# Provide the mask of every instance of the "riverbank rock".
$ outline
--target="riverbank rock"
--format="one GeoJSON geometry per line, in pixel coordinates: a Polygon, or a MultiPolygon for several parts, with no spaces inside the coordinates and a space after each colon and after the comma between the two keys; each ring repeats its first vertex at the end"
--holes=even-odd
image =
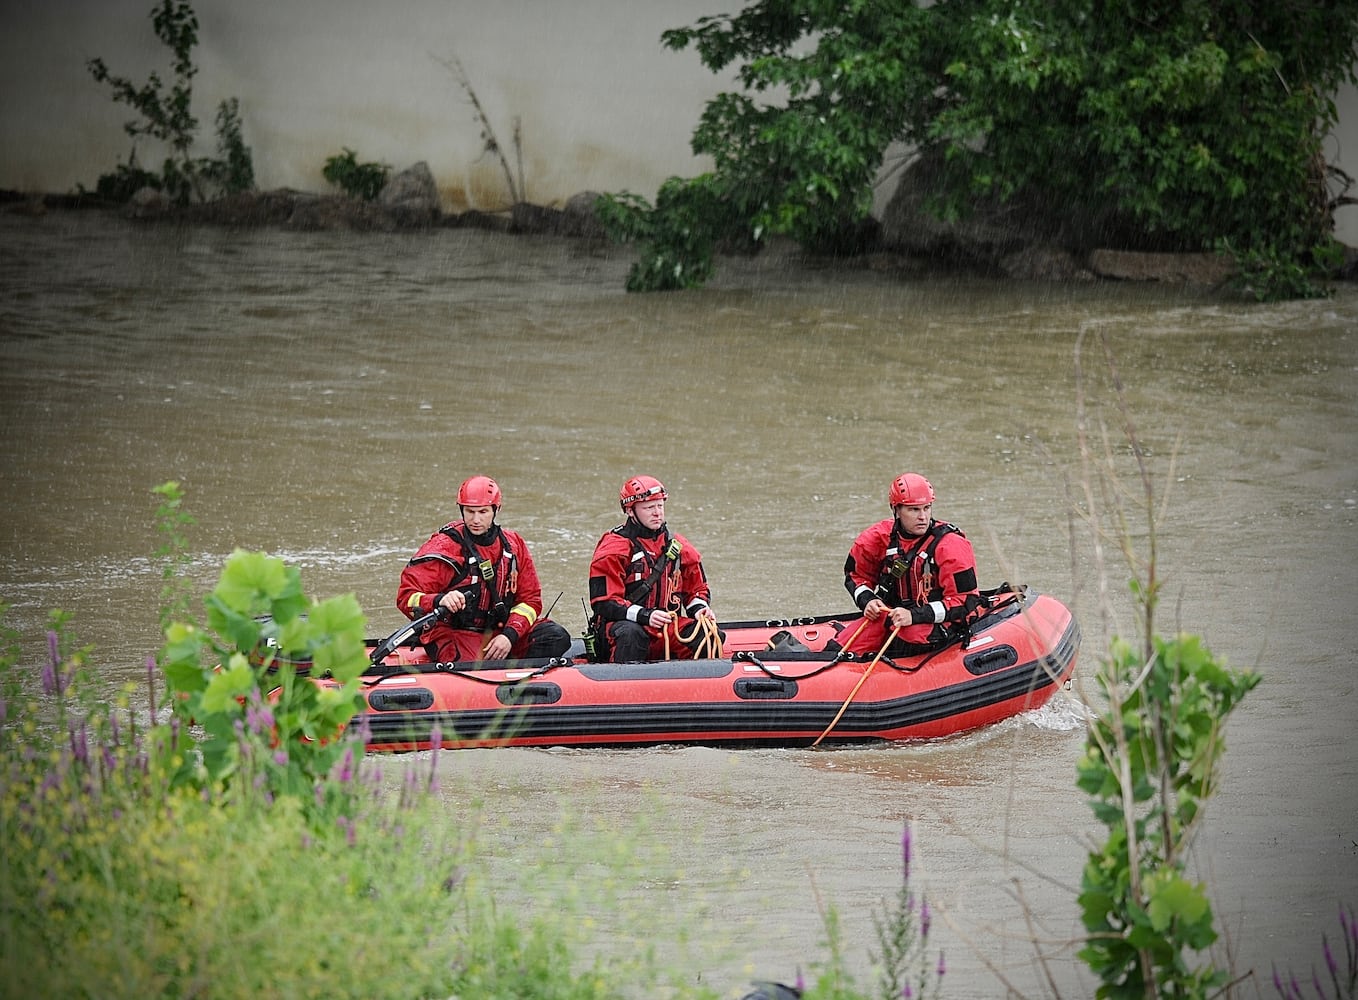
{"type": "Polygon", "coordinates": [[[606,237],[606,232],[594,213],[594,204],[599,196],[599,192],[585,191],[572,196],[562,209],[522,202],[512,206],[510,231],[519,234],[551,235],[591,239],[602,239],[606,237]]]}
{"type": "Polygon", "coordinates": [[[377,198],[378,205],[386,211],[398,226],[408,226],[423,227],[432,225],[442,212],[436,183],[427,162],[421,161],[388,179],[377,198]]]}
{"type": "Polygon", "coordinates": [[[883,214],[880,243],[886,251],[929,258],[946,265],[977,269],[1017,280],[1082,281],[1097,279],[1177,283],[1216,286],[1231,278],[1234,268],[1229,258],[1213,254],[1158,253],[1116,248],[1118,241],[1132,246],[1130,235],[1118,232],[1105,214],[1046,204],[1036,198],[1019,196],[1004,203],[992,198],[979,199],[968,217],[954,221],[941,220],[928,209],[928,199],[938,188],[946,166],[939,157],[921,157],[905,171],[883,214]]]}
{"type": "Polygon", "coordinates": [[[1208,253],[1151,253],[1126,251],[1111,249],[1097,249],[1090,252],[1088,259],[1090,269],[1100,277],[1131,281],[1158,281],[1202,285],[1219,285],[1229,280],[1235,272],[1234,262],[1229,257],[1208,253]]]}
{"type": "Polygon", "coordinates": [[[125,213],[130,219],[152,219],[163,218],[173,210],[174,206],[170,198],[156,188],[144,187],[137,190],[129,200],[125,208],[125,213]]]}

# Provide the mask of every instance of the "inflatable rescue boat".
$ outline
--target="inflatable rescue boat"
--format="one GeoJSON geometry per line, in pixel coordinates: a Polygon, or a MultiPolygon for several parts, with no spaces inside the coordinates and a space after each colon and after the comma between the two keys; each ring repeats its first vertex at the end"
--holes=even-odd
{"type": "Polygon", "coordinates": [[[362,728],[369,751],[393,751],[496,746],[637,746],[663,744],[800,747],[942,737],[985,726],[1045,704],[1072,676],[1080,643],[1080,626],[1062,603],[1049,595],[1005,588],[991,596],[991,606],[954,643],[915,657],[848,655],[840,649],[862,621],[858,616],[818,616],[720,623],[725,638],[719,655],[701,659],[635,663],[591,663],[579,638],[565,656],[553,659],[434,663],[418,639],[423,622],[416,621],[380,641],[369,640],[371,666],[363,675],[364,707],[352,722],[362,728]]]}

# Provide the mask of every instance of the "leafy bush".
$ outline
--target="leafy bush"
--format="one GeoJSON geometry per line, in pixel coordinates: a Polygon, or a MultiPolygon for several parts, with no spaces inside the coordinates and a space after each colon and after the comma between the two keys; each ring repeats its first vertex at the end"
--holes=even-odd
{"type": "Polygon", "coordinates": [[[1108,839],[1091,851],[1083,870],[1079,900],[1087,936],[1079,955],[1100,978],[1099,998],[1164,996],[1202,998],[1218,995],[1230,980],[1230,972],[1191,958],[1211,945],[1217,936],[1205,885],[1186,879],[1189,852],[1209,798],[1216,790],[1217,767],[1225,747],[1223,731],[1228,715],[1260,680],[1256,673],[1231,671],[1208,651],[1198,636],[1182,634],[1170,640],[1156,634],[1155,619],[1159,598],[1155,492],[1147,458],[1130,417],[1107,337],[1098,335],[1113,378],[1123,434],[1135,459],[1140,483],[1139,512],[1145,519],[1147,554],[1135,552],[1129,526],[1135,493],[1119,481],[1106,437],[1102,464],[1096,464],[1089,431],[1094,423],[1085,410],[1081,353],[1086,333],[1077,338],[1078,425],[1085,513],[1100,533],[1102,524],[1116,525],[1114,536],[1134,574],[1131,589],[1140,620],[1139,645],[1115,636],[1094,677],[1105,706],[1090,718],[1085,753],[1077,765],[1077,786],[1090,796],[1095,817],[1108,828],[1108,839]]]}
{"type": "Polygon", "coordinates": [[[238,99],[234,98],[220,102],[215,120],[218,158],[201,161],[203,175],[225,193],[231,193],[250,190],[255,186],[252,155],[243,138],[238,99]]]}
{"type": "Polygon", "coordinates": [[[355,151],[344,146],[343,152],[327,158],[322,173],[326,181],[339,187],[349,196],[365,201],[374,201],[385,186],[391,166],[385,164],[369,162],[358,163],[355,151]]]}
{"type": "MultiPolygon", "coordinates": [[[[722,232],[737,218],[755,238],[784,233],[811,247],[836,245],[871,208],[872,190],[893,147],[941,164],[930,204],[942,219],[963,218],[980,199],[1054,206],[1086,214],[1094,227],[1140,249],[1201,251],[1224,239],[1265,267],[1309,266],[1334,227],[1321,142],[1337,120],[1331,94],[1355,78],[1358,2],[1261,7],[1245,0],[1171,5],[1143,2],[1112,5],[1076,0],[1037,5],[1008,0],[928,4],[827,4],[809,0],[757,0],[735,14],[714,15],[662,34],[662,44],[677,51],[691,46],[712,72],[734,74],[742,89],[709,100],[692,137],[692,151],[715,160],[712,176],[666,182],[672,192],[687,185],[720,193],[718,199],[696,201],[704,217],[698,232],[722,232]]],[[[673,287],[669,265],[680,257],[666,235],[689,231],[687,197],[655,206],[656,281],[628,287],[673,287]]],[[[1285,276],[1255,283],[1273,296],[1315,291],[1285,276]]],[[[710,238],[697,244],[700,255],[716,246],[710,238]]]]}
{"type": "Polygon", "coordinates": [[[363,746],[352,737],[341,739],[347,724],[360,704],[359,677],[367,663],[363,635],[365,620],[352,595],[311,603],[303,596],[299,572],[276,558],[237,550],[227,561],[217,586],[206,600],[208,624],[217,636],[185,623],[171,624],[161,661],[170,690],[170,705],[181,726],[171,731],[165,751],[182,763],[172,770],[171,786],[230,793],[246,781],[270,795],[290,795],[302,802],[305,811],[329,818],[351,816],[351,786],[326,780],[334,768],[363,754],[363,746]],[[316,685],[308,678],[312,672],[335,680],[334,686],[316,685]]]}
{"type": "Polygon", "coordinates": [[[163,191],[178,203],[186,203],[192,195],[204,201],[210,193],[229,193],[251,189],[254,184],[252,156],[242,137],[237,99],[220,102],[216,119],[219,159],[195,158],[191,154],[199,122],[192,112],[192,81],[198,70],[191,56],[197,42],[198,18],[187,0],[164,0],[151,13],[156,36],[173,51],[174,81],[167,91],[158,74],[153,71],[145,84],[138,86],[126,77],[113,76],[101,58],[92,58],[85,63],[94,80],[111,86],[114,102],[125,104],[137,111],[142,118],[124,123],[124,130],[135,142],[127,163],[100,177],[95,191],[118,202],[127,200],[139,187],[150,186],[163,191]],[[137,166],[136,141],[144,135],[170,146],[158,177],[137,166]]]}
{"type": "MultiPolygon", "coordinates": [[[[0,934],[0,995],[126,998],[312,996],[408,999],[419,996],[609,998],[617,995],[597,970],[575,971],[550,921],[497,912],[492,887],[472,855],[469,828],[449,823],[433,790],[435,773],[410,773],[399,789],[387,790],[365,773],[350,736],[336,765],[325,775],[308,743],[276,736],[264,761],[253,722],[263,713],[263,688],[252,689],[237,704],[232,682],[215,692],[219,706],[195,683],[173,689],[169,699],[181,714],[159,724],[131,708],[131,686],[111,695],[95,686],[85,650],[70,649],[67,616],[56,614],[39,692],[27,692],[19,679],[17,635],[5,627],[0,637],[0,934]],[[183,704],[209,711],[209,738],[196,744],[184,739],[183,704]],[[235,749],[222,753],[214,744],[224,716],[235,716],[235,749]],[[279,778],[310,771],[316,782],[279,778]],[[299,756],[311,763],[300,768],[281,759],[299,756]]],[[[236,559],[214,593],[209,617],[223,621],[253,649],[259,648],[232,608],[303,604],[290,573],[255,555],[236,559]]],[[[331,656],[350,626],[322,610],[303,644],[323,663],[340,663],[331,656]]],[[[305,708],[306,698],[279,701],[276,718],[291,704],[305,708]]],[[[147,664],[153,704],[156,669],[147,664]]]]}
{"type": "Polygon", "coordinates": [[[1185,952],[1203,951],[1217,939],[1205,885],[1185,879],[1189,846],[1198,827],[1202,807],[1215,790],[1216,767],[1224,749],[1223,723],[1242,697],[1259,682],[1258,674],[1232,672],[1212,656],[1197,637],[1184,635],[1171,640],[1155,636],[1144,652],[1117,640],[1096,679],[1110,706],[1092,721],[1085,755],[1078,764],[1078,787],[1091,796],[1095,816],[1110,829],[1108,840],[1088,857],[1079,900],[1089,937],[1079,955],[1104,982],[1097,995],[1209,997],[1229,981],[1228,972],[1189,963],[1185,952]]]}

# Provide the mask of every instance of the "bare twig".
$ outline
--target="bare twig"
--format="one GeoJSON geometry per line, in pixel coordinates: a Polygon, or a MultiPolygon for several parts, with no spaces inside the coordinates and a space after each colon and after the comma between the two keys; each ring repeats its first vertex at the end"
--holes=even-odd
{"type": "MultiPolygon", "coordinates": [[[[432,58],[449,70],[467,95],[475,114],[475,118],[481,129],[481,136],[484,144],[483,153],[493,153],[499,159],[510,195],[512,204],[519,204],[521,200],[522,164],[520,151],[519,158],[520,184],[516,184],[507,159],[500,145],[483,107],[459,58],[455,56],[443,58],[430,53],[432,58]]],[[[514,141],[516,150],[520,150],[520,138],[519,121],[517,116],[514,120],[514,141]]]]}

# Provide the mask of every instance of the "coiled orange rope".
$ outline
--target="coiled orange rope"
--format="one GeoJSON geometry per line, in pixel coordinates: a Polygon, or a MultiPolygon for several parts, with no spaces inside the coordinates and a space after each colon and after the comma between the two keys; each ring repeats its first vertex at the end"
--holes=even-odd
{"type": "Polygon", "coordinates": [[[706,616],[695,617],[693,627],[687,635],[682,634],[676,622],[663,630],[665,650],[665,660],[671,659],[670,634],[672,628],[676,639],[688,646],[701,635],[701,639],[694,647],[694,658],[719,658],[724,655],[721,634],[715,620],[706,616]]]}

